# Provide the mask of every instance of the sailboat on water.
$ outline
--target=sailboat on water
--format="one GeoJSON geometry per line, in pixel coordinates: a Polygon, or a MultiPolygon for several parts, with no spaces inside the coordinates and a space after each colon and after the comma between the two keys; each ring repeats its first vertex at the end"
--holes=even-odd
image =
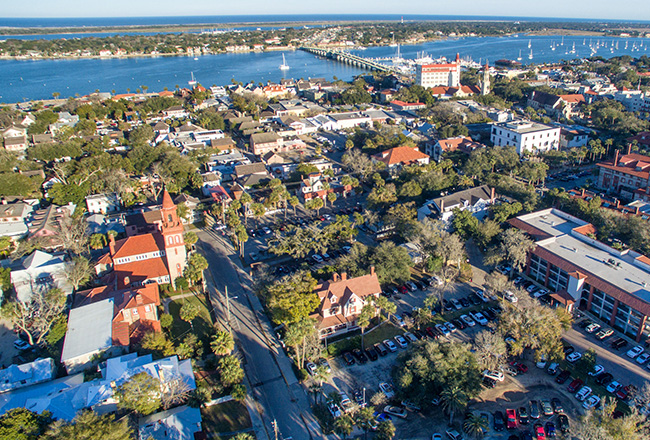
{"type": "Polygon", "coordinates": [[[521,48],[519,51],[519,56],[517,58],[518,61],[521,61],[522,59],[521,52],[521,48]]]}
{"type": "Polygon", "coordinates": [[[529,40],[528,45],[529,50],[531,47],[531,40],[529,40]]]}
{"type": "Polygon", "coordinates": [[[286,55],[282,54],[283,61],[281,65],[279,67],[280,70],[289,70],[290,68],[290,66],[286,64],[286,61],[285,56],[286,55]]]}
{"type": "Polygon", "coordinates": [[[193,72],[191,72],[191,79],[192,80],[188,81],[188,85],[192,86],[192,87],[196,85],[197,83],[197,82],[194,77],[193,72]]]}
{"type": "Polygon", "coordinates": [[[528,59],[533,59],[533,52],[531,48],[529,55],[528,54],[528,59]]]}
{"type": "Polygon", "coordinates": [[[561,43],[561,44],[559,45],[564,46],[564,36],[562,36],[561,43]]]}

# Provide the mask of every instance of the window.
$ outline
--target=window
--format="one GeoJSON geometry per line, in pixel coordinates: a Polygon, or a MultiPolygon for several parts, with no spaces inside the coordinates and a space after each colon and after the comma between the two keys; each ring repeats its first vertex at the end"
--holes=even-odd
{"type": "Polygon", "coordinates": [[[170,214],[168,214],[168,222],[172,222],[172,215],[170,214]]]}
{"type": "Polygon", "coordinates": [[[138,314],[138,310],[136,309],[132,309],[132,312],[134,316],[137,316],[138,314]]]}
{"type": "Polygon", "coordinates": [[[146,305],[145,308],[145,312],[149,312],[151,311],[151,307],[150,305],[146,305]]]}

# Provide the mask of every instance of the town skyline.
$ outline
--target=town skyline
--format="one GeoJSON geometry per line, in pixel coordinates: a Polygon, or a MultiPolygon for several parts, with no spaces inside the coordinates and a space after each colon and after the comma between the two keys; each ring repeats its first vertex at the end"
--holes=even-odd
{"type": "Polygon", "coordinates": [[[650,21],[650,8],[645,2],[635,0],[626,5],[625,9],[612,10],[610,3],[603,0],[588,2],[584,0],[568,3],[557,0],[541,3],[529,1],[525,2],[518,2],[510,0],[491,0],[478,3],[468,0],[460,0],[451,4],[433,5],[421,0],[411,2],[407,5],[398,5],[384,1],[376,2],[365,0],[350,2],[335,0],[320,8],[310,4],[296,4],[288,1],[269,3],[256,0],[250,0],[224,5],[216,5],[206,0],[194,0],[180,4],[167,0],[157,1],[145,0],[135,4],[121,0],[106,4],[98,4],[72,0],[53,3],[39,0],[34,2],[16,3],[5,6],[4,18],[55,18],[136,17],[201,16],[237,15],[284,15],[288,16],[308,14],[313,15],[382,15],[389,14],[447,16],[452,15],[484,17],[549,18],[639,21],[650,21]]]}

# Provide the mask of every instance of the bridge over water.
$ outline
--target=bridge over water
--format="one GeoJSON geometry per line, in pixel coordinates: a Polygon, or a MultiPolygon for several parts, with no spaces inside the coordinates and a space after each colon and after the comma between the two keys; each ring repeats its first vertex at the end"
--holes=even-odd
{"type": "Polygon", "coordinates": [[[365,58],[337,49],[328,49],[306,46],[304,46],[299,48],[299,49],[310,53],[319,56],[331,59],[358,67],[381,72],[392,73],[398,74],[400,72],[393,67],[379,63],[373,60],[365,58]]]}

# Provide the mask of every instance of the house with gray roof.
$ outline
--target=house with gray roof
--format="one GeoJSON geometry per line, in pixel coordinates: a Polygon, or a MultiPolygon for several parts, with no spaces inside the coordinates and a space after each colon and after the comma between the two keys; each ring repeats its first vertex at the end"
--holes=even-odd
{"type": "Polygon", "coordinates": [[[35,361],[19,365],[13,364],[4,369],[0,370],[0,393],[5,393],[17,389],[52,380],[56,377],[56,366],[54,360],[51,358],[42,359],[38,357],[35,361]]]}
{"type": "Polygon", "coordinates": [[[418,209],[418,221],[422,221],[427,217],[439,219],[445,222],[451,221],[454,209],[469,210],[473,215],[479,219],[486,216],[488,207],[493,204],[496,198],[494,188],[491,188],[486,185],[460,191],[429,200],[422,207],[418,209]]]}
{"type": "Polygon", "coordinates": [[[202,422],[201,413],[199,408],[192,408],[186,405],[183,405],[172,409],[160,412],[141,418],[139,422],[139,436],[140,440],[194,440],[196,433],[202,432],[202,422]]]}
{"type": "Polygon", "coordinates": [[[42,293],[55,288],[59,288],[66,294],[72,293],[73,287],[68,281],[65,273],[67,265],[64,254],[51,254],[43,251],[37,250],[13,266],[10,275],[12,283],[16,292],[17,299],[22,302],[30,301],[32,297],[35,293],[42,293]]]}

